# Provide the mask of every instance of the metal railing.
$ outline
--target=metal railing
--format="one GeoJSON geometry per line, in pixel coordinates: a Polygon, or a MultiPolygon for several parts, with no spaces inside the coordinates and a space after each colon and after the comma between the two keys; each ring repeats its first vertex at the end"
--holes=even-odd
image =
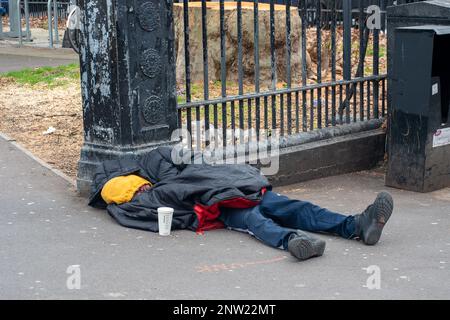
{"type": "MultiPolygon", "coordinates": [[[[294,10],[290,0],[282,0],[285,13],[284,21],[275,21],[275,0],[269,0],[270,50],[264,54],[270,55],[270,84],[265,91],[261,85],[261,47],[259,0],[253,1],[253,28],[244,32],[253,32],[253,58],[247,51],[245,59],[253,59],[253,80],[245,82],[246,75],[243,66],[244,53],[243,42],[243,0],[235,1],[236,21],[228,20],[225,26],[225,0],[219,0],[220,60],[220,74],[213,80],[209,72],[210,64],[208,30],[208,18],[209,2],[201,0],[201,20],[195,22],[201,25],[201,36],[203,71],[203,80],[199,83],[192,82],[193,67],[199,64],[191,64],[190,42],[197,33],[190,33],[190,1],[184,0],[182,6],[184,35],[184,80],[178,83],[178,100],[179,126],[187,129],[190,135],[189,148],[201,149],[209,145],[214,139],[208,131],[220,132],[223,146],[239,144],[250,139],[257,140],[275,130],[282,136],[380,118],[386,116],[386,39],[380,40],[380,28],[369,29],[367,25],[368,14],[364,5],[365,0],[326,0],[332,6],[328,8],[329,20],[324,24],[321,0],[300,0],[294,10]],[[301,20],[300,41],[300,70],[294,70],[291,64],[293,59],[292,28],[293,14],[298,14],[301,20]],[[231,28],[236,28],[235,37],[229,45],[238,47],[236,58],[232,64],[236,66],[235,70],[229,71],[230,63],[226,56],[229,37],[226,31],[231,28]],[[279,60],[280,49],[275,47],[282,39],[284,44],[285,55],[279,60]],[[276,28],[282,26],[285,31],[284,39],[276,38],[276,28]],[[235,132],[254,131],[251,137],[236,136],[235,132]],[[230,83],[230,71],[237,75],[237,83],[230,83]],[[311,50],[315,55],[315,64],[307,60],[311,50]],[[293,81],[293,71],[301,73],[300,80],[293,81]],[[278,63],[285,65],[284,72],[280,78],[278,63]],[[218,83],[216,97],[211,91],[213,83],[218,83]],[[380,52],[384,61],[380,71],[380,52]],[[314,11],[313,21],[307,16],[314,11]],[[315,73],[314,77],[308,76],[310,72],[315,73]],[[315,43],[310,49],[310,42],[315,43]],[[323,59],[326,54],[329,60],[323,59]],[[193,92],[194,85],[197,92],[193,92]]],[[[384,10],[386,1],[369,1],[378,4],[384,10]]],[[[381,15],[385,20],[385,11],[381,15]]]]}
{"type": "MultiPolygon", "coordinates": [[[[47,4],[47,0],[40,0],[42,1],[35,0],[31,0],[29,1],[30,13],[30,17],[39,18],[43,18],[48,16],[47,4]]],[[[68,14],[67,9],[68,4],[69,6],[69,1],[59,0],[61,1],[57,1],[57,8],[58,16],[62,19],[66,19],[68,14]]]]}
{"type": "Polygon", "coordinates": [[[53,42],[55,42],[55,44],[59,44],[58,23],[58,18],[57,1],[55,0],[48,0],[47,5],[48,28],[49,32],[49,47],[53,49],[53,42]],[[54,34],[53,35],[52,26],[52,20],[53,20],[54,30],[54,34]],[[52,1],[53,3],[53,19],[52,18],[52,1]]]}
{"type": "MultiPolygon", "coordinates": [[[[17,0],[17,8],[18,8],[17,12],[17,16],[18,26],[17,24],[19,35],[18,37],[19,41],[19,46],[21,46],[23,41],[22,40],[23,37],[22,32],[22,25],[21,20],[22,22],[21,7],[21,0],[17,0]]],[[[31,39],[30,25],[29,18],[29,7],[28,0],[24,0],[25,21],[26,23],[26,41],[30,41],[31,39]]]]}
{"type": "MultiPolygon", "coordinates": [[[[50,48],[54,48],[54,44],[59,44],[58,23],[58,19],[61,14],[65,18],[67,15],[67,8],[63,10],[58,7],[58,0],[48,0],[46,3],[42,2],[31,2],[28,0],[16,0],[18,10],[12,14],[16,14],[17,23],[16,27],[18,31],[18,42],[19,46],[22,46],[24,41],[31,41],[30,14],[30,3],[36,3],[41,5],[43,4],[47,6],[46,11],[48,22],[49,46],[50,48]],[[22,22],[22,17],[25,21],[25,36],[23,35],[22,22]],[[23,3],[23,15],[22,10],[21,3],[23,3]]],[[[0,38],[3,33],[3,26],[0,22],[0,38]]]]}

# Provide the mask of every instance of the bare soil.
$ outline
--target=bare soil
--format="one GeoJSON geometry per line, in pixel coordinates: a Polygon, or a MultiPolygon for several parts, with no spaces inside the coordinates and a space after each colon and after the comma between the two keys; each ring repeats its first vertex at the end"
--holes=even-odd
{"type": "Polygon", "coordinates": [[[80,149],[83,140],[82,136],[83,132],[82,113],[80,87],[79,83],[71,83],[65,86],[50,89],[45,85],[36,85],[32,86],[18,84],[8,79],[0,78],[0,131],[6,134],[28,149],[34,154],[51,165],[59,169],[73,179],[76,175],[80,149]],[[56,131],[50,134],[43,134],[50,127],[54,127],[56,131]]]}

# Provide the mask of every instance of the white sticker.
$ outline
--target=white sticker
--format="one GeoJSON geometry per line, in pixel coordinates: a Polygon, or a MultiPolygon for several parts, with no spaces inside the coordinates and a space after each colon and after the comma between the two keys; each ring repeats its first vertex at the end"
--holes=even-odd
{"type": "Polygon", "coordinates": [[[438,87],[438,83],[434,84],[432,86],[432,95],[436,95],[437,94],[439,90],[438,87]]]}
{"type": "Polygon", "coordinates": [[[433,138],[433,147],[438,147],[450,144],[450,128],[446,128],[442,129],[438,129],[434,135],[433,138]]]}

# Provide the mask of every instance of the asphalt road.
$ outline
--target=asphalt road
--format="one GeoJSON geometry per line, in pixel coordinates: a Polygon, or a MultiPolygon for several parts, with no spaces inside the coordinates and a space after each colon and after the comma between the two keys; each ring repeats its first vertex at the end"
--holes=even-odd
{"type": "MultiPolygon", "coordinates": [[[[359,242],[320,234],[328,242],[324,256],[299,263],[286,252],[265,246],[248,235],[228,230],[217,230],[198,235],[190,231],[174,231],[170,237],[161,237],[156,234],[122,227],[109,217],[105,211],[88,208],[85,199],[78,197],[69,183],[30,158],[10,143],[0,138],[0,281],[0,299],[373,299],[450,299],[450,188],[426,195],[391,189],[396,204],[393,216],[386,227],[384,235],[377,247],[369,247],[359,242]],[[369,289],[367,285],[370,274],[364,269],[374,265],[380,269],[380,289],[369,289]],[[73,276],[79,273],[80,289],[76,289],[77,282],[73,276]]],[[[312,181],[276,189],[281,193],[308,200],[341,212],[358,212],[374,199],[377,192],[385,189],[382,175],[375,172],[362,172],[312,181]]]]}

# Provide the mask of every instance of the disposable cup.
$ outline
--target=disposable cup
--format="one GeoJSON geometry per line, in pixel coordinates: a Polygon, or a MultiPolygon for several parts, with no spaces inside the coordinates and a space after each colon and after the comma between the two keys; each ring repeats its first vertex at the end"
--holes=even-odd
{"type": "Polygon", "coordinates": [[[171,228],[173,215],[173,208],[167,207],[161,207],[157,209],[158,213],[158,217],[159,235],[163,236],[167,236],[170,235],[171,228]]]}

